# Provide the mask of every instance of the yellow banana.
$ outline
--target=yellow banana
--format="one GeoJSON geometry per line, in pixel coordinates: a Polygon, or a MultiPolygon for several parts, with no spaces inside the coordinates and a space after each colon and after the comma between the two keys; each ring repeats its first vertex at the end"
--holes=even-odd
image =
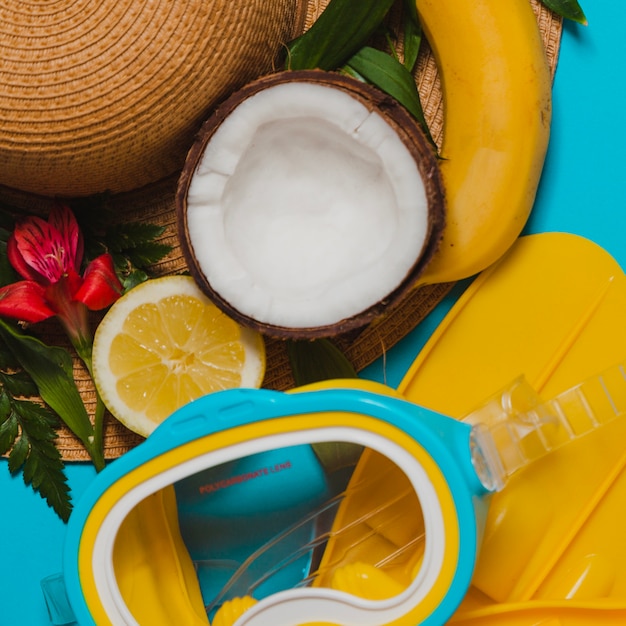
{"type": "Polygon", "coordinates": [[[440,152],[442,159],[440,164],[447,197],[447,223],[440,249],[420,282],[426,284],[457,281],[481,271],[498,259],[517,238],[525,224],[533,205],[548,145],[551,116],[551,76],[537,22],[529,0],[417,0],[417,9],[426,37],[431,45],[441,78],[444,104],[444,134],[440,152]]]}

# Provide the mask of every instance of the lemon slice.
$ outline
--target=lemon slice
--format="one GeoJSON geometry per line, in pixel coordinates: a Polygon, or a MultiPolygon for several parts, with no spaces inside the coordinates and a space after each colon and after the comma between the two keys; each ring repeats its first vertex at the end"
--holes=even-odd
{"type": "Polygon", "coordinates": [[[111,307],[96,330],[93,347],[93,367],[94,381],[105,405],[116,418],[134,432],[146,437],[166,418],[176,410],[190,401],[211,392],[236,387],[260,387],[265,371],[265,350],[262,336],[255,331],[241,326],[223,313],[204,295],[190,276],[169,276],[149,280],[133,288],[111,307]]]}

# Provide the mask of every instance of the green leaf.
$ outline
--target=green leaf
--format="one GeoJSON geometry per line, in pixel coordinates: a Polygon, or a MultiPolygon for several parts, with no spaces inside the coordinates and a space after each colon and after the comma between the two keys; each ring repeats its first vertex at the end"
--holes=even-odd
{"type": "Polygon", "coordinates": [[[64,522],[68,521],[72,508],[70,491],[64,471],[64,466],[57,448],[52,443],[45,446],[51,454],[56,453],[53,458],[38,448],[33,446],[24,466],[23,475],[26,484],[31,484],[32,488],[42,496],[64,522]]]}
{"type": "Polygon", "coordinates": [[[11,403],[10,399],[3,387],[0,390],[0,425],[6,420],[10,418],[11,403]]]}
{"type": "Polygon", "coordinates": [[[385,52],[369,47],[364,47],[348,60],[347,65],[366,80],[380,89],[399,102],[413,115],[423,128],[430,142],[435,145],[425,120],[416,84],[413,76],[410,71],[396,59],[385,52]]]}
{"type": "Polygon", "coordinates": [[[544,5],[559,15],[567,19],[574,21],[583,25],[587,25],[587,19],[582,9],[577,0],[542,0],[544,5]]]}
{"type": "Polygon", "coordinates": [[[330,379],[356,378],[357,374],[353,366],[337,346],[327,339],[319,339],[312,341],[287,341],[287,352],[295,382],[299,386],[330,379]]]}
{"type": "Polygon", "coordinates": [[[5,371],[16,370],[20,367],[19,362],[8,349],[0,349],[0,370],[5,371]]]}
{"type": "Polygon", "coordinates": [[[316,69],[333,70],[339,68],[358,50],[362,47],[378,28],[395,0],[331,0],[325,9],[311,27],[302,35],[289,44],[286,62],[286,69],[316,69]]]}
{"type": "Polygon", "coordinates": [[[403,8],[410,21],[411,21],[421,29],[420,24],[419,17],[417,9],[417,2],[414,0],[403,0],[403,8]]]}
{"type": "Polygon", "coordinates": [[[13,473],[17,472],[25,462],[29,454],[30,448],[27,434],[23,433],[21,437],[18,438],[9,455],[8,459],[9,471],[13,473]]]}
{"type": "Polygon", "coordinates": [[[57,423],[56,416],[44,405],[28,400],[21,400],[13,399],[12,406],[21,423],[28,424],[27,430],[29,437],[37,440],[56,439],[56,432],[54,429],[57,423]]]}
{"type": "Polygon", "coordinates": [[[20,397],[34,397],[38,395],[38,389],[28,374],[20,370],[10,374],[0,371],[0,384],[11,396],[20,397]]]}
{"type": "Polygon", "coordinates": [[[22,333],[0,319],[0,335],[24,370],[30,375],[37,386],[40,396],[63,420],[68,427],[89,449],[93,440],[93,429],[84,404],[74,381],[71,355],[62,348],[48,346],[36,338],[22,333]]]}
{"type": "Polygon", "coordinates": [[[123,276],[122,283],[124,293],[130,290],[139,284],[146,281],[148,278],[148,276],[143,270],[135,269],[129,272],[128,274],[123,276]]]}
{"type": "Polygon", "coordinates": [[[341,69],[341,73],[349,76],[353,78],[362,82],[369,82],[357,72],[352,67],[348,65],[344,65],[341,69]]]}
{"type": "MultiPolygon", "coordinates": [[[[417,14],[415,11],[415,20],[412,16],[405,20],[404,27],[404,65],[409,72],[413,72],[418,59],[419,52],[422,40],[422,31],[420,23],[417,20],[417,14]]],[[[405,3],[415,7],[417,3],[409,1],[405,3]]]]}
{"type": "Polygon", "coordinates": [[[126,257],[132,267],[139,268],[145,268],[157,262],[171,251],[171,246],[152,241],[149,241],[126,248],[122,252],[126,257]]]}
{"type": "Polygon", "coordinates": [[[62,458],[55,444],[57,419],[46,406],[29,401],[10,399],[12,409],[8,418],[0,426],[0,448],[4,454],[10,449],[8,460],[9,471],[14,475],[21,470],[25,484],[30,486],[43,497],[63,521],[67,521],[72,509],[70,494],[62,458]],[[8,442],[8,447],[3,449],[8,442]]]}
{"type": "Polygon", "coordinates": [[[155,224],[141,223],[122,223],[108,229],[105,238],[107,248],[111,252],[122,252],[127,250],[138,249],[147,243],[151,243],[157,238],[163,234],[164,228],[155,224]]]}
{"type": "Polygon", "coordinates": [[[11,411],[9,411],[0,424],[0,454],[4,455],[12,448],[19,434],[19,424],[16,415],[11,411]]]}

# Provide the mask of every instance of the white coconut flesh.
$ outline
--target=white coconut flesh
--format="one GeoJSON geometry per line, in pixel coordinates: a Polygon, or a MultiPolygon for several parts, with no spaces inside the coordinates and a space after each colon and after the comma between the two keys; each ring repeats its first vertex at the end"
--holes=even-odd
{"type": "Polygon", "coordinates": [[[361,312],[382,300],[401,283],[424,250],[429,225],[427,195],[416,161],[393,128],[382,117],[345,92],[327,85],[295,82],[275,85],[256,93],[237,106],[212,135],[193,174],[187,196],[188,235],[195,262],[213,290],[239,312],[264,324],[300,328],[330,325],[361,312]]]}

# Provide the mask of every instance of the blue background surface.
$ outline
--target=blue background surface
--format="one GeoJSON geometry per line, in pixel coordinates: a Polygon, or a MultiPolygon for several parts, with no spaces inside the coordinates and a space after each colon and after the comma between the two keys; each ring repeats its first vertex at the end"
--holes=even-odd
{"type": "MultiPolygon", "coordinates": [[[[550,147],[535,207],[526,232],[564,231],[586,236],[606,249],[626,268],[626,187],[623,174],[626,164],[626,82],[624,71],[626,64],[626,49],[623,26],[626,21],[626,5],[620,0],[581,0],[589,21],[588,27],[565,23],[554,88],[553,121],[550,147]]],[[[24,486],[21,476],[10,477],[5,459],[1,459],[0,469],[0,626],[46,626],[49,622],[40,587],[40,579],[60,571],[65,527],[40,497],[24,486]]],[[[458,294],[458,288],[421,324],[386,356],[362,372],[365,377],[385,382],[395,388],[425,341],[458,294]]],[[[74,501],[78,500],[94,476],[94,470],[87,464],[69,464],[67,471],[74,501]]]]}

